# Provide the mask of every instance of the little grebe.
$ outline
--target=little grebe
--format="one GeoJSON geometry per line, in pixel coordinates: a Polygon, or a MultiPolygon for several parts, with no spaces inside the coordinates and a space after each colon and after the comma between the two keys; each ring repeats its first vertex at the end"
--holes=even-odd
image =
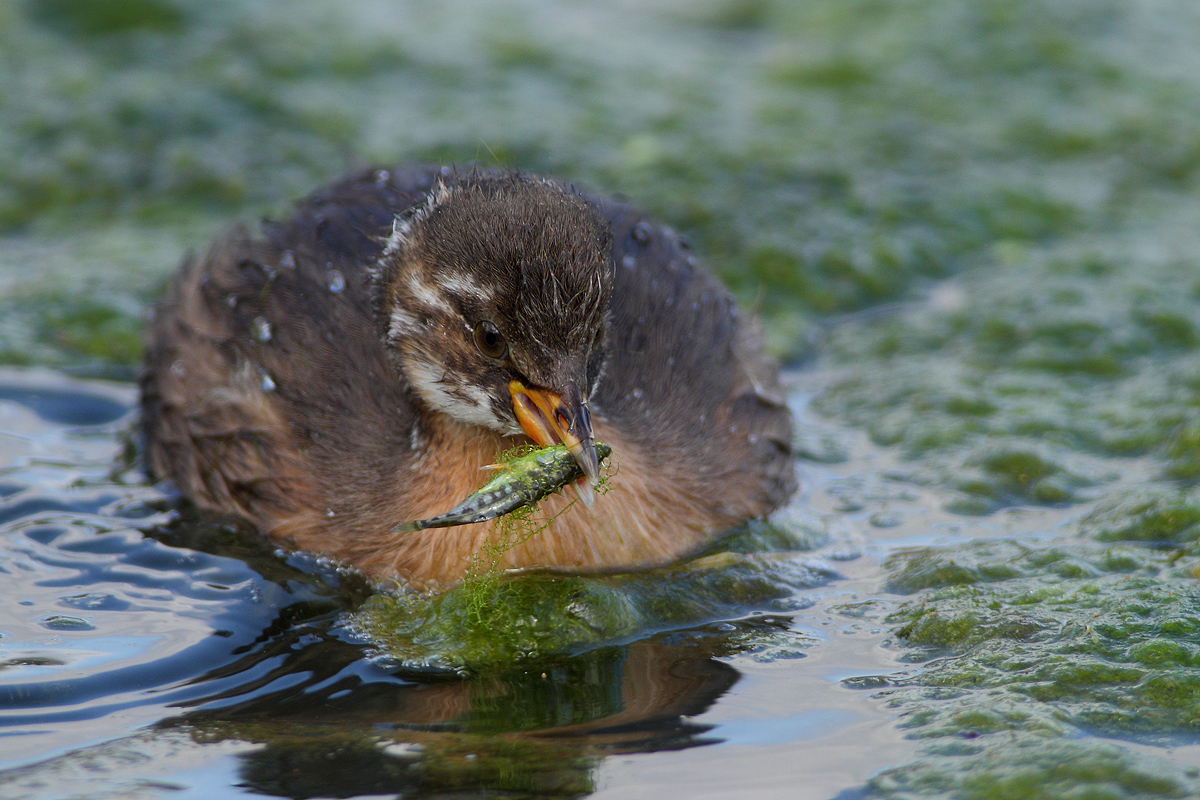
{"type": "MultiPolygon", "coordinates": [[[[181,267],[149,326],[142,390],[147,462],[154,477],[168,478],[198,506],[242,516],[281,542],[341,559],[371,576],[429,589],[459,581],[497,522],[400,534],[397,525],[445,512],[479,485],[498,453],[523,442],[566,443],[593,483],[597,473],[595,438],[613,447],[611,491],[591,506],[576,502],[543,531],[505,553],[501,566],[599,570],[660,565],[701,547],[716,534],[779,507],[795,489],[790,418],[779,387],[776,365],[761,353],[755,325],[739,319],[732,297],[710,273],[696,266],[685,242],[624,203],[579,192],[571,186],[518,173],[476,170],[462,176],[442,167],[412,167],[390,171],[372,169],[342,180],[301,201],[289,221],[265,223],[261,238],[237,227],[181,267]]],[[[559,494],[543,500],[547,518],[561,511],[573,498],[559,494]]]]}

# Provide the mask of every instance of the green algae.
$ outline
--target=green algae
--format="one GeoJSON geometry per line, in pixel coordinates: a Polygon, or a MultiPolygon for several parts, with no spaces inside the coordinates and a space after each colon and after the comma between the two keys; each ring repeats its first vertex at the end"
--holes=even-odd
{"type": "Polygon", "coordinates": [[[1129,496],[1118,495],[1106,501],[1084,519],[1081,526],[1086,535],[1099,541],[1130,541],[1167,544],[1181,544],[1193,542],[1200,537],[1200,500],[1189,492],[1165,488],[1159,491],[1142,492],[1129,496]]]}
{"type": "Polygon", "coordinates": [[[888,559],[884,566],[891,572],[886,589],[899,594],[910,594],[921,590],[998,583],[1039,576],[1051,575],[1057,578],[1097,577],[1108,572],[1146,571],[1153,568],[1148,564],[1128,559],[1142,555],[1142,550],[1113,547],[1094,552],[1078,542],[1066,542],[1058,546],[1035,546],[1009,540],[975,540],[957,547],[945,549],[923,548],[897,552],[888,559]]]}
{"type": "Polygon", "coordinates": [[[80,374],[129,380],[136,376],[142,355],[144,316],[141,310],[145,301],[126,292],[109,290],[88,294],[32,286],[25,290],[17,290],[0,300],[0,340],[7,340],[10,348],[0,351],[0,363],[19,366],[34,365],[63,367],[80,374]]]}
{"type": "Polygon", "coordinates": [[[659,631],[687,629],[716,620],[736,618],[755,611],[784,612],[798,608],[796,593],[817,587],[834,576],[830,571],[790,553],[750,553],[723,552],[646,573],[590,577],[545,573],[488,575],[437,595],[377,594],[352,616],[349,624],[384,653],[410,669],[486,673],[524,663],[535,664],[590,651],[605,645],[630,641],[659,631]]]}
{"type": "Polygon", "coordinates": [[[1007,745],[964,743],[873,778],[868,787],[871,796],[886,798],[951,797],[969,800],[1055,800],[1062,798],[1117,800],[1121,798],[1178,798],[1195,796],[1200,790],[1200,776],[1193,770],[1180,768],[1163,759],[1141,756],[1113,745],[1052,741],[1022,735],[1007,745]]]}
{"type": "Polygon", "coordinates": [[[1158,460],[1160,477],[1191,480],[1197,459],[1192,420],[1196,401],[1194,353],[1179,330],[1164,336],[1161,323],[1164,314],[1195,325],[1198,316],[1191,296],[1175,290],[1190,268],[1174,260],[1132,255],[1124,268],[1078,280],[1078,271],[1094,263],[1090,247],[1071,255],[1052,250],[1038,257],[1030,253],[992,273],[975,273],[947,289],[942,308],[917,310],[835,331],[830,341],[840,360],[857,365],[851,377],[839,381],[816,401],[821,412],[863,425],[878,444],[904,448],[914,478],[949,486],[956,492],[945,501],[948,508],[970,514],[987,513],[1011,504],[1069,504],[1099,496],[1098,489],[1122,476],[1111,459],[1147,456],[1158,460]]]}
{"type": "Polygon", "coordinates": [[[1199,553],[1191,537],[1178,535],[1194,524],[1193,496],[1163,487],[1133,490],[1114,498],[1078,522],[1078,537],[1048,543],[984,540],[898,552],[888,560],[889,590],[914,596],[894,610],[872,609],[889,624],[907,662],[922,665],[907,674],[850,684],[878,690],[877,697],[897,712],[907,735],[924,743],[920,759],[885,771],[868,785],[871,796],[902,797],[930,794],[959,797],[1190,796],[1200,789],[1199,775],[1178,768],[1153,755],[1122,750],[1095,736],[1164,743],[1200,733],[1200,650],[1196,638],[1200,616],[1199,553]]]}
{"type": "Polygon", "coordinates": [[[102,0],[31,0],[26,4],[31,17],[48,26],[57,28],[84,39],[123,33],[135,30],[152,30],[166,32],[178,32],[184,28],[185,16],[182,10],[171,3],[158,0],[126,0],[120,3],[109,3],[102,0]]]}
{"type": "Polygon", "coordinates": [[[79,297],[71,296],[45,316],[38,334],[40,340],[83,359],[96,359],[107,363],[120,364],[138,363],[142,353],[141,331],[142,321],[108,304],[79,297]]]}
{"type": "Polygon", "coordinates": [[[1200,617],[1200,585],[1195,580],[1193,555],[1160,548],[1075,541],[1061,546],[1031,546],[1008,541],[978,541],[954,547],[913,551],[893,557],[893,589],[926,591],[888,617],[898,639],[923,659],[939,658],[914,679],[920,685],[996,688],[1046,703],[1036,712],[1052,719],[1108,735],[1157,734],[1200,730],[1200,655],[1191,626],[1181,621],[1200,617]]]}
{"type": "MultiPolygon", "coordinates": [[[[574,18],[555,10],[559,25],[535,26],[503,4],[451,5],[435,20],[414,10],[334,12],[319,2],[293,3],[287,16],[248,12],[238,5],[152,0],[117,5],[78,0],[9,1],[1,7],[0,41],[9,66],[0,79],[0,229],[53,237],[73,228],[129,219],[149,229],[206,215],[253,216],[307,191],[355,162],[408,160],[479,161],[546,170],[621,192],[686,230],[743,298],[781,320],[862,307],[901,296],[921,282],[987,262],[991,246],[1032,246],[1082,230],[1101,228],[1156,191],[1187,186],[1199,166],[1194,95],[1138,57],[1164,47],[1159,29],[1120,4],[1036,2],[1013,14],[1001,0],[971,4],[785,3],[748,2],[628,9],[576,9],[574,18]],[[1025,46],[1045,61],[1013,58],[1025,46]],[[619,41],[624,58],[608,57],[619,41]]],[[[1177,313],[1146,309],[1142,324],[1171,347],[1195,347],[1195,321],[1177,313]]],[[[1031,351],[1029,364],[1107,376],[1120,369],[1119,359],[1102,352],[1065,361],[1031,351]]],[[[1072,338],[1092,331],[1069,326],[1039,335],[1072,338]]],[[[776,338],[780,353],[804,354],[799,342],[776,338]]]]}

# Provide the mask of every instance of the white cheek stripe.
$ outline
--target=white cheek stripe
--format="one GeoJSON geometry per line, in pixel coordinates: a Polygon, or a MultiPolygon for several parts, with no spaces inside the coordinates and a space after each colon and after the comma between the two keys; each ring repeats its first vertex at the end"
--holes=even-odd
{"type": "Polygon", "coordinates": [[[388,334],[389,341],[394,344],[398,343],[403,338],[416,335],[423,332],[426,327],[425,322],[416,315],[402,308],[394,307],[391,313],[388,334]]]}
{"type": "Polygon", "coordinates": [[[470,397],[472,402],[465,402],[459,397],[447,391],[446,383],[443,379],[446,374],[445,370],[439,366],[423,361],[410,361],[406,365],[406,373],[421,396],[430,407],[446,414],[459,421],[503,432],[507,427],[493,415],[486,393],[478,387],[457,385],[453,388],[464,392],[470,397]]]}

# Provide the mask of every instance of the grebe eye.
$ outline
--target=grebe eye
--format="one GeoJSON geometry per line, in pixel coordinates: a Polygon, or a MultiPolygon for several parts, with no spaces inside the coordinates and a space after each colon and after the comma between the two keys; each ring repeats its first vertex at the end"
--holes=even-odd
{"type": "Polygon", "coordinates": [[[488,358],[498,361],[505,360],[509,349],[507,342],[492,321],[483,321],[475,326],[473,330],[474,341],[479,351],[488,358]]]}

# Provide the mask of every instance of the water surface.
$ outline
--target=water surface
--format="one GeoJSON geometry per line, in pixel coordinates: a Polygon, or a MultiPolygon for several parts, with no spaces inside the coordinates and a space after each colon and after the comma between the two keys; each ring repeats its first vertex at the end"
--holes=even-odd
{"type": "Polygon", "coordinates": [[[1200,60],[1197,7],[1186,0],[867,0],[556,3],[331,4],[172,0],[0,0],[0,363],[0,726],[0,794],[24,797],[398,796],[579,797],[1176,797],[1200,794],[1200,264],[1200,60]],[[546,172],[623,194],[681,231],[764,323],[768,346],[784,360],[798,427],[800,493],[775,519],[739,531],[700,557],[659,571],[601,578],[526,576],[431,600],[387,600],[334,562],[277,551],[235,520],[198,518],[165,487],[148,486],[136,462],[134,392],[144,315],[175,264],[234,220],[284,213],[288,201],[359,163],[405,161],[498,164],[546,172]]]}

